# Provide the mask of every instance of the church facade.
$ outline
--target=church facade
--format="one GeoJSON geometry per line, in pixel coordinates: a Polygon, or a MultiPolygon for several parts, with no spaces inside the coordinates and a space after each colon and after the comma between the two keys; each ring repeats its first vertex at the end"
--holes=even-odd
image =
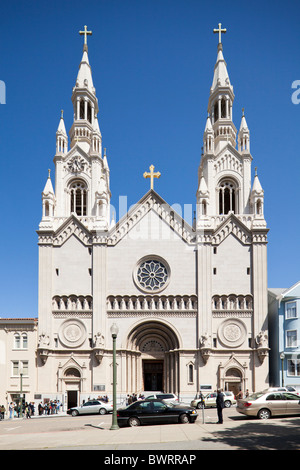
{"type": "Polygon", "coordinates": [[[86,41],[88,32],[85,27],[83,54],[72,95],[74,118],[68,137],[62,114],[56,135],[55,174],[54,187],[49,174],[42,196],[43,213],[38,232],[39,258],[39,297],[37,363],[37,392],[42,396],[55,396],[72,406],[90,397],[112,395],[113,359],[111,327],[117,324],[117,395],[120,400],[130,393],[161,390],[177,394],[182,399],[192,399],[205,384],[231,391],[264,389],[268,384],[267,226],[264,216],[264,193],[257,174],[251,179],[250,133],[243,113],[238,132],[232,118],[234,95],[224,58],[220,25],[217,57],[208,102],[208,114],[203,139],[203,151],[198,171],[198,186],[195,190],[197,209],[194,225],[190,226],[153,188],[153,166],[150,173],[151,189],[116,223],[112,221],[110,210],[110,172],[106,153],[102,148],[102,138],[98,121],[98,102],[93,82],[86,41]]]}

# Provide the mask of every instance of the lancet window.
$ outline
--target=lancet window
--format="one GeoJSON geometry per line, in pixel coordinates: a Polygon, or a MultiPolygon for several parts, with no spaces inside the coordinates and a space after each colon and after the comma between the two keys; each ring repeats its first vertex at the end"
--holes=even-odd
{"type": "Polygon", "coordinates": [[[237,198],[238,200],[237,188],[234,182],[230,180],[223,180],[219,186],[219,214],[225,215],[231,212],[238,213],[238,209],[237,198]]]}
{"type": "Polygon", "coordinates": [[[87,215],[87,191],[86,184],[82,181],[76,181],[71,184],[70,191],[70,200],[71,212],[75,213],[79,216],[83,216],[87,215]]]}

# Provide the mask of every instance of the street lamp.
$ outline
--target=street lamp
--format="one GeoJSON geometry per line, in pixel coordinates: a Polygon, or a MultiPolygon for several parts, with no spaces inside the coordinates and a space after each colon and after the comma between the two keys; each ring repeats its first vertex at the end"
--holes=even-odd
{"type": "Polygon", "coordinates": [[[21,401],[20,410],[20,416],[22,419],[23,415],[23,369],[21,368],[19,372],[20,376],[20,397],[21,401]]]}
{"type": "Polygon", "coordinates": [[[116,398],[117,400],[116,391],[117,376],[116,355],[116,339],[119,331],[118,327],[115,323],[111,326],[110,331],[112,336],[113,342],[113,409],[111,430],[115,430],[119,429],[119,427],[117,421],[117,417],[116,398]]]}
{"type": "Polygon", "coordinates": [[[284,362],[285,356],[284,352],[281,352],[280,354],[281,364],[282,368],[281,366],[282,372],[282,387],[284,387],[284,362]]]}

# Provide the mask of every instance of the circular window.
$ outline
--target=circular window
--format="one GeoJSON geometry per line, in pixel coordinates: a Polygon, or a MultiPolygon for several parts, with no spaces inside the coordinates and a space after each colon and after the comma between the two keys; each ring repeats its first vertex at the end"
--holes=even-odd
{"type": "Polygon", "coordinates": [[[165,288],[169,280],[169,269],[166,263],[160,260],[153,257],[142,260],[139,264],[136,271],[135,276],[135,280],[137,285],[142,289],[149,292],[156,292],[160,291],[165,288]]]}

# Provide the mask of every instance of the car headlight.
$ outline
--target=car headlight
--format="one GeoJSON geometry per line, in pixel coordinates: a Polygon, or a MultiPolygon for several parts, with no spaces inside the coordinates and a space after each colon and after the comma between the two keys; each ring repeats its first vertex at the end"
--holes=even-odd
{"type": "Polygon", "coordinates": [[[191,414],[197,414],[196,410],[193,410],[191,414]]]}

